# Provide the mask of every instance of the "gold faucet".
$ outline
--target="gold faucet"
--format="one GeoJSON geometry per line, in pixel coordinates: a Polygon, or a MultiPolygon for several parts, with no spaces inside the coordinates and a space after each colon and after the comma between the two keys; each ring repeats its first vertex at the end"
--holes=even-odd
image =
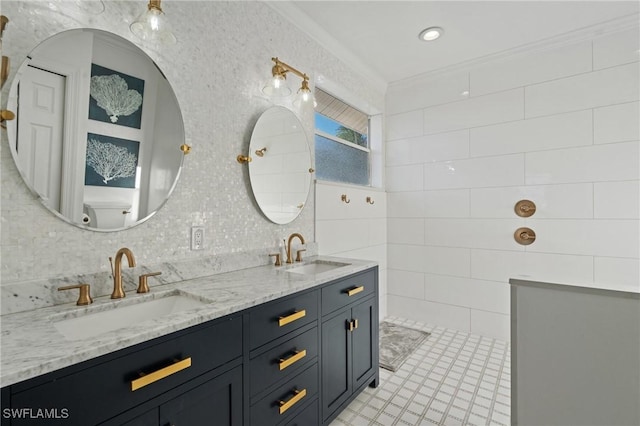
{"type": "MultiPolygon", "coordinates": [[[[128,263],[130,268],[136,266],[135,259],[132,251],[128,248],[125,247],[118,250],[115,256],[115,269],[112,264],[114,282],[114,286],[112,294],[110,299],[117,299],[125,297],[125,293],[123,289],[122,283],[122,279],[121,264],[123,255],[126,255],[128,263]]],[[[112,260],[110,257],[109,259],[111,262],[112,260]]]]}
{"type": "MultiPolygon", "coordinates": [[[[299,238],[301,244],[305,244],[305,242],[304,238],[301,234],[297,233],[294,233],[289,236],[287,246],[287,258],[286,263],[290,264],[293,263],[291,248],[292,241],[295,237],[299,238]]],[[[299,254],[298,252],[298,257],[297,261],[301,261],[301,259],[299,254]]]]}

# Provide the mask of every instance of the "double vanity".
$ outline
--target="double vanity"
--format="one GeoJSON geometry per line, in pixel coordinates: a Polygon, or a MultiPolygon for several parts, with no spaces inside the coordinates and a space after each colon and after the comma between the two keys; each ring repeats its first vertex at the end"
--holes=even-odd
{"type": "Polygon", "coordinates": [[[127,425],[328,425],[365,387],[378,385],[378,269],[374,262],[325,257],[312,257],[301,263],[279,267],[261,266],[169,284],[151,286],[151,292],[143,294],[129,294],[121,299],[98,298],[89,306],[66,304],[4,316],[2,320],[2,424],[127,425]]]}

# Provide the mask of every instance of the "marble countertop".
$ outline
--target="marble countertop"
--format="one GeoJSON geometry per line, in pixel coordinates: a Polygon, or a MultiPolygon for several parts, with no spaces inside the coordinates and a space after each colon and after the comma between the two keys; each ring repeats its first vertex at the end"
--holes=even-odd
{"type": "Polygon", "coordinates": [[[334,280],[376,266],[377,262],[322,256],[307,258],[302,264],[308,264],[316,260],[349,264],[314,275],[290,273],[286,270],[302,265],[300,263],[279,267],[273,265],[257,267],[151,287],[151,292],[143,295],[129,292],[124,299],[112,300],[108,297],[95,298],[93,305],[79,307],[72,303],[60,305],[7,315],[0,317],[1,339],[0,386],[6,386],[109,353],[248,308],[334,280]],[[206,305],[138,323],[85,339],[69,340],[58,331],[54,323],[61,320],[112,309],[164,297],[174,294],[182,294],[199,299],[206,305]]]}

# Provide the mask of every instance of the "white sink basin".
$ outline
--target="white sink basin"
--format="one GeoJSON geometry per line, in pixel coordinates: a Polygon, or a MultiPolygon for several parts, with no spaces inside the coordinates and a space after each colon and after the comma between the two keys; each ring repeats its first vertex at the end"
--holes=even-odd
{"type": "Polygon", "coordinates": [[[336,262],[330,261],[317,260],[289,269],[287,269],[286,272],[293,273],[309,275],[314,275],[318,274],[342,267],[351,265],[347,263],[336,262]]]}
{"type": "Polygon", "coordinates": [[[110,331],[129,327],[145,321],[204,306],[209,303],[183,294],[170,293],[164,297],[142,301],[124,306],[114,306],[108,310],[87,313],[74,317],[54,322],[54,326],[67,340],[75,340],[84,339],[100,335],[110,331]]]}

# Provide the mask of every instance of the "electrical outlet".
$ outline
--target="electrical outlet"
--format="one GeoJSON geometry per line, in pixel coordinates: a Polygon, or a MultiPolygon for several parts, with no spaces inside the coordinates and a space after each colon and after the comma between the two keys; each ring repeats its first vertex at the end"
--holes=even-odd
{"type": "Polygon", "coordinates": [[[204,227],[200,226],[191,226],[191,250],[199,250],[203,249],[204,241],[204,227]]]}

